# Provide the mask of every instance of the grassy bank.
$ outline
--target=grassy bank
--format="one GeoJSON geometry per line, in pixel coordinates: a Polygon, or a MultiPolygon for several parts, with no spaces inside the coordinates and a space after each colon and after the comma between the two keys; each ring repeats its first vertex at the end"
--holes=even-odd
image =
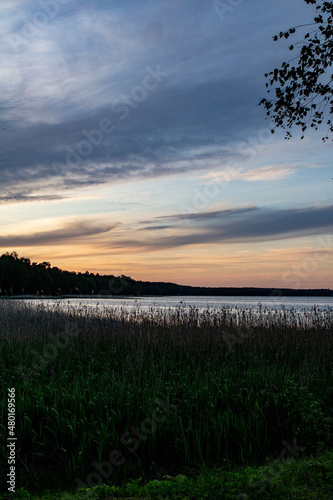
{"type": "MultiPolygon", "coordinates": [[[[1,337],[0,368],[3,423],[0,430],[6,435],[6,388],[14,387],[16,395],[17,476],[17,486],[39,494],[48,489],[74,491],[79,487],[90,487],[100,483],[116,485],[135,477],[141,477],[144,484],[167,475],[174,476],[217,466],[231,473],[235,467],[262,464],[268,459],[296,460],[304,454],[314,456],[332,447],[333,410],[332,393],[333,311],[313,311],[308,314],[299,314],[294,311],[232,311],[228,309],[200,312],[195,309],[145,312],[134,310],[129,314],[120,308],[98,315],[92,310],[77,311],[69,306],[65,311],[56,305],[50,309],[45,306],[2,300],[0,304],[0,331],[1,337]]],[[[6,491],[6,446],[2,439],[0,449],[1,491],[6,491]]]]}

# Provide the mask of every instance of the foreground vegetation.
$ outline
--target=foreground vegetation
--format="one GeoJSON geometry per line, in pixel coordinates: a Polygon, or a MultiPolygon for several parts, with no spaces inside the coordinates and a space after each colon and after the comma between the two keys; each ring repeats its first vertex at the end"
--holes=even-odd
{"type": "MultiPolygon", "coordinates": [[[[164,500],[168,499],[189,500],[228,500],[235,499],[239,500],[254,499],[275,499],[286,500],[290,499],[309,500],[318,499],[325,500],[331,500],[333,496],[333,453],[328,452],[324,454],[313,458],[288,459],[283,463],[277,460],[267,463],[261,467],[246,467],[231,471],[226,471],[222,469],[204,470],[193,478],[182,475],[174,476],[166,476],[161,480],[153,480],[145,484],[142,479],[130,481],[120,487],[103,485],[81,491],[76,494],[62,493],[45,493],[41,500],[109,500],[116,499],[132,500],[141,499],[164,500]]],[[[14,499],[31,500],[40,500],[39,496],[29,494],[26,490],[20,489],[15,495],[0,495],[0,500],[14,499]]]]}
{"type": "MultiPolygon", "coordinates": [[[[228,309],[199,311],[195,308],[145,312],[134,308],[131,312],[120,308],[96,312],[92,309],[41,305],[2,300],[0,304],[0,381],[3,388],[15,387],[16,394],[17,486],[41,496],[45,490],[72,491],[101,484],[114,487],[103,493],[92,492],[96,498],[144,495],[148,498],[166,498],[168,487],[177,489],[181,498],[215,498],[212,493],[207,497],[203,492],[211,482],[217,490],[227,483],[236,484],[237,473],[245,495],[265,487],[263,495],[270,491],[266,479],[250,480],[256,469],[246,468],[266,463],[270,473],[282,488],[293,485],[290,467],[315,472],[316,479],[306,494],[331,494],[332,474],[332,454],[326,453],[332,447],[333,411],[332,337],[333,311],[315,309],[309,313],[297,313],[293,310],[269,311],[232,310],[228,309]],[[143,489],[134,483],[132,492],[114,488],[132,478],[141,478],[143,489]],[[190,477],[181,487],[170,478],[158,483],[165,475],[190,477]],[[200,497],[195,492],[201,482],[208,481],[200,497]],[[199,471],[218,469],[208,478],[199,471]],[[243,472],[236,472],[241,465],[243,472]]],[[[7,462],[5,441],[1,440],[0,457],[1,491],[6,491],[7,462]]],[[[1,413],[5,416],[0,432],[6,436],[6,392],[2,390],[1,413]]],[[[241,492],[237,489],[230,492],[229,498],[236,498],[241,492]]],[[[303,495],[288,498],[317,498],[303,495]]]]}

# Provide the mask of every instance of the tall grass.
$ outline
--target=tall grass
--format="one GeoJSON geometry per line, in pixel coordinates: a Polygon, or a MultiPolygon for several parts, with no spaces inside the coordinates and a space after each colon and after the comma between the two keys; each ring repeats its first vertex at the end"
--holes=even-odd
{"type": "MultiPolygon", "coordinates": [[[[281,451],[283,440],[303,446],[308,452],[319,451],[332,446],[333,401],[332,396],[333,309],[298,313],[294,310],[232,310],[226,307],[216,310],[189,308],[143,311],[138,308],[90,309],[59,305],[49,306],[9,300],[0,300],[0,368],[2,417],[1,432],[6,436],[6,387],[15,387],[17,400],[16,415],[19,475],[17,484],[35,490],[56,487],[75,488],[78,477],[84,480],[93,470],[91,463],[107,461],[112,450],[120,450],[126,461],[114,470],[108,482],[117,482],[139,475],[157,477],[164,472],[183,471],[189,467],[214,464],[247,464],[260,462],[268,456],[277,457],[281,451]],[[156,424],[156,430],[141,441],[134,454],[120,440],[125,431],[138,426],[168,401],[173,407],[165,421],[156,424]]],[[[6,456],[5,440],[1,440],[0,450],[1,488],[5,490],[6,456]]]]}

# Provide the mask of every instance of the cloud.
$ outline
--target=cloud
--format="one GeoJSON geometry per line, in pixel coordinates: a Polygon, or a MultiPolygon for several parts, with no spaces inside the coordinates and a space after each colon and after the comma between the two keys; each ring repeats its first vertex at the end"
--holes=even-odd
{"type": "Polygon", "coordinates": [[[31,195],[30,192],[21,192],[11,193],[11,192],[6,195],[0,195],[0,204],[14,203],[33,202],[50,201],[61,200],[65,198],[64,196],[56,195],[31,195]]]}
{"type": "Polygon", "coordinates": [[[240,179],[252,182],[255,181],[266,181],[279,180],[287,177],[294,174],[299,167],[304,168],[304,165],[294,165],[272,165],[250,170],[239,175],[240,179]]]}
{"type": "MultiPolygon", "coordinates": [[[[238,165],[234,168],[223,171],[214,171],[208,174],[203,175],[202,178],[209,181],[220,183],[222,178],[224,182],[227,174],[231,181],[240,180],[251,182],[269,182],[286,178],[305,169],[318,168],[317,164],[305,163],[276,164],[263,166],[263,167],[256,168],[245,171],[244,167],[238,165]]],[[[243,152],[246,153],[246,148],[243,152]]]]}
{"type": "MultiPolygon", "coordinates": [[[[201,160],[202,165],[209,169],[209,162],[216,154],[216,149],[223,150],[225,144],[224,156],[228,157],[227,139],[229,135],[230,120],[216,113],[216,107],[223,108],[227,115],[231,113],[230,95],[226,100],[230,90],[220,81],[184,88],[166,87],[159,90],[157,94],[148,95],[145,101],[133,109],[124,104],[111,108],[111,102],[89,114],[75,118],[64,117],[59,124],[38,122],[14,124],[8,125],[8,119],[3,125],[8,127],[3,134],[6,146],[2,149],[2,163],[1,170],[3,185],[37,179],[59,178],[57,182],[69,185],[69,176],[78,172],[93,183],[97,178],[103,181],[119,177],[129,177],[140,170],[143,176],[148,175],[144,167],[148,163],[154,166],[149,172],[150,176],[165,174],[175,174],[185,169],[174,164],[175,160],[187,159],[189,169],[191,160],[201,160]],[[79,154],[81,141],[87,141],[87,134],[94,130],[98,130],[101,120],[111,120],[115,127],[114,131],[103,135],[103,140],[99,145],[91,144],[88,156],[79,154]],[[125,120],[121,120],[121,106],[127,108],[129,113],[125,120]],[[224,139],[217,149],[216,143],[223,135],[224,139]],[[206,151],[198,155],[197,150],[204,146],[206,151]]],[[[234,93],[241,92],[240,85],[235,82],[232,86],[234,93]]],[[[239,102],[239,114],[244,111],[239,102]]],[[[233,116],[236,117],[237,109],[233,108],[233,116]]],[[[246,124],[246,120],[242,119],[242,128],[246,124]]],[[[125,97],[119,101],[124,102],[125,97]]]]}
{"type": "Polygon", "coordinates": [[[254,206],[252,207],[244,207],[232,209],[228,209],[217,211],[207,212],[178,214],[170,216],[159,216],[154,219],[164,219],[182,221],[180,220],[199,221],[208,221],[218,219],[222,220],[226,217],[238,216],[240,215],[259,210],[260,209],[254,206]]]}
{"type": "MultiPolygon", "coordinates": [[[[3,70],[5,86],[1,104],[3,148],[1,154],[0,171],[3,191],[27,184],[51,180],[58,189],[74,188],[116,180],[178,174],[191,169],[193,162],[200,160],[201,168],[208,169],[217,152],[226,160],[232,155],[230,143],[235,140],[235,134],[242,139],[256,128],[262,127],[262,112],[254,107],[258,99],[256,83],[258,77],[247,76],[245,93],[243,80],[238,74],[249,73],[249,68],[234,62],[235,55],[223,41],[228,41],[228,34],[224,32],[212,3],[204,4],[199,1],[174,1],[157,5],[152,1],[130,2],[120,8],[115,2],[72,1],[61,6],[58,13],[27,42],[25,51],[17,53],[5,45],[8,64],[3,70]],[[76,151],[79,143],[87,138],[82,131],[95,130],[103,119],[113,120],[116,130],[104,138],[102,144],[93,147],[90,154],[81,158],[79,165],[67,164],[68,147],[76,151]],[[155,69],[157,64],[171,74],[141,102],[128,102],[129,96],[141,85],[148,65],[155,69]],[[123,121],[120,109],[128,108],[130,114],[123,121]],[[63,166],[57,171],[53,166],[54,162],[63,166]],[[186,166],[177,164],[181,159],[187,162],[186,166]],[[199,147],[206,148],[204,153],[198,154],[199,147]]],[[[22,9],[11,9],[6,15],[13,34],[21,34],[22,23],[30,22],[41,8],[32,2],[20,2],[22,9]]],[[[233,34],[234,49],[240,54],[242,42],[233,34]]],[[[235,23],[242,12],[235,10],[235,23]]]]}
{"type": "MultiPolygon", "coordinates": [[[[283,210],[253,207],[230,210],[225,210],[218,212],[209,212],[202,214],[179,214],[164,218],[178,222],[183,221],[182,234],[170,234],[166,237],[151,239],[147,242],[133,241],[127,241],[126,244],[142,246],[155,250],[193,245],[220,243],[252,243],[279,240],[326,233],[333,231],[333,205],[321,207],[311,207],[299,209],[289,209],[283,210]],[[186,221],[194,222],[195,228],[186,225],[186,221]]],[[[176,224],[174,228],[180,228],[176,224]]]]}
{"type": "Polygon", "coordinates": [[[146,226],[142,228],[140,228],[140,230],[155,231],[167,229],[174,227],[170,225],[161,225],[159,226],[146,226]]]}
{"type": "Polygon", "coordinates": [[[76,221],[67,223],[62,228],[34,233],[29,235],[16,235],[0,236],[0,247],[17,247],[36,246],[41,245],[45,246],[57,244],[67,244],[83,238],[97,237],[97,236],[105,234],[114,229],[117,225],[108,225],[85,221],[76,221]]]}
{"type": "Polygon", "coordinates": [[[113,201],[111,202],[106,202],[106,204],[111,205],[129,206],[144,205],[146,205],[146,203],[142,202],[135,202],[117,201],[113,201]]]}

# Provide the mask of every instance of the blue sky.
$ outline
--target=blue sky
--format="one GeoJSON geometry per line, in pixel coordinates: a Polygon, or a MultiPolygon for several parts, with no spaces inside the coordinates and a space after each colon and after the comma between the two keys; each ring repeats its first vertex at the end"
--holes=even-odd
{"type": "Polygon", "coordinates": [[[313,21],[314,9],[302,0],[201,1],[197,0],[158,1],[46,0],[40,2],[2,0],[0,24],[2,34],[1,105],[2,139],[0,173],[0,252],[15,250],[21,255],[37,260],[46,260],[65,269],[129,275],[136,279],[172,281],[185,284],[213,286],[261,286],[331,288],[333,207],[332,196],[332,142],[321,142],[322,131],[308,133],[302,142],[300,130],[294,129],[292,140],[286,141],[282,130],[271,136],[264,109],[256,104],[266,95],[264,74],[290,58],[289,41],[272,42],[272,36],[290,27],[313,21]]]}

